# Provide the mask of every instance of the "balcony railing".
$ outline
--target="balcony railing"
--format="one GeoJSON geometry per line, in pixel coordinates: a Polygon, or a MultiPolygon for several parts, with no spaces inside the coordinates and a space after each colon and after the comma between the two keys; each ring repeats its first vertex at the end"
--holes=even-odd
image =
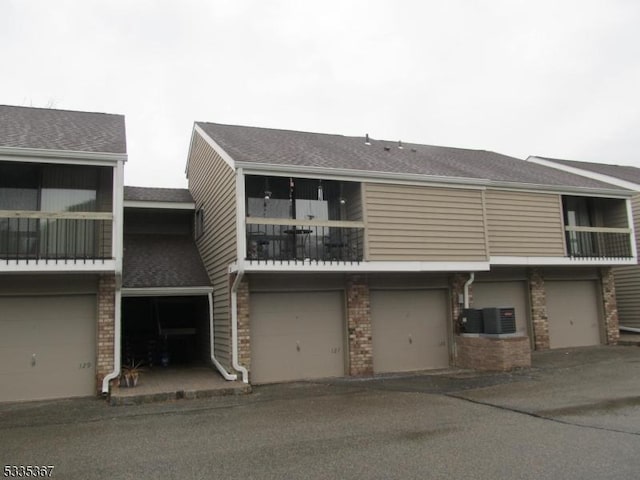
{"type": "Polygon", "coordinates": [[[60,212],[32,212],[0,211],[0,260],[8,261],[13,260],[53,260],[90,261],[112,259],[112,213],[60,212]]]}
{"type": "Polygon", "coordinates": [[[610,228],[567,226],[565,226],[568,256],[576,258],[633,258],[633,253],[631,243],[631,230],[624,228],[610,228]]]}
{"type": "Polygon", "coordinates": [[[281,220],[247,219],[247,249],[246,260],[251,261],[271,261],[288,262],[309,261],[326,263],[337,262],[360,262],[363,258],[364,228],[361,222],[352,222],[330,221],[319,222],[285,219],[281,220]]]}

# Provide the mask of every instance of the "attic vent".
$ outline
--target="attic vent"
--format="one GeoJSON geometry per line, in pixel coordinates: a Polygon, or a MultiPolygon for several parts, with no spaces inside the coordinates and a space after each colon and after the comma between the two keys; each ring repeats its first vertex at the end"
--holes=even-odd
{"type": "Polygon", "coordinates": [[[414,153],[418,152],[417,151],[415,148],[411,148],[411,152],[414,153]]]}
{"type": "Polygon", "coordinates": [[[367,133],[365,137],[365,145],[371,145],[369,138],[369,134],[367,133]]]}
{"type": "Polygon", "coordinates": [[[398,142],[398,149],[403,149],[402,141],[400,139],[398,142]]]}
{"type": "Polygon", "coordinates": [[[386,146],[385,145],[384,150],[388,152],[389,150],[390,152],[390,147],[386,146]]]}

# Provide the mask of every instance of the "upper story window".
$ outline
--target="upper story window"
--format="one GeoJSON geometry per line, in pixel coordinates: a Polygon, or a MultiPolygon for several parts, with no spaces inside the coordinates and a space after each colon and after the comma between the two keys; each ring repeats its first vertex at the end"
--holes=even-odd
{"type": "Polygon", "coordinates": [[[7,162],[0,162],[0,210],[15,210],[61,212],[107,212],[112,210],[112,170],[107,167],[77,166],[67,165],[47,165],[7,162]]]}
{"type": "Polygon", "coordinates": [[[246,212],[249,217],[296,219],[320,221],[333,220],[359,221],[362,217],[360,184],[356,182],[287,177],[263,176],[247,176],[245,185],[246,197],[246,212]]]}

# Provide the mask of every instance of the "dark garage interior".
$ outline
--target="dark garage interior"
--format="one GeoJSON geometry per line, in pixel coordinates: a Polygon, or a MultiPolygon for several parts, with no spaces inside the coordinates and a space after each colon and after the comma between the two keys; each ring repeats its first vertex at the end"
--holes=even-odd
{"type": "Polygon", "coordinates": [[[140,363],[148,368],[204,366],[210,364],[209,313],[207,296],[168,296],[166,297],[125,297],[122,301],[122,362],[126,365],[140,363]]]}

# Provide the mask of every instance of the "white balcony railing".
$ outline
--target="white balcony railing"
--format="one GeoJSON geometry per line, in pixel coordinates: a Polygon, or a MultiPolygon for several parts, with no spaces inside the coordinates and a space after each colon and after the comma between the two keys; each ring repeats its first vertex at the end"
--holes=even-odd
{"type": "Polygon", "coordinates": [[[575,226],[565,226],[566,233],[567,251],[569,257],[580,258],[592,258],[606,259],[633,258],[631,229],[620,228],[585,227],[575,226]]]}

